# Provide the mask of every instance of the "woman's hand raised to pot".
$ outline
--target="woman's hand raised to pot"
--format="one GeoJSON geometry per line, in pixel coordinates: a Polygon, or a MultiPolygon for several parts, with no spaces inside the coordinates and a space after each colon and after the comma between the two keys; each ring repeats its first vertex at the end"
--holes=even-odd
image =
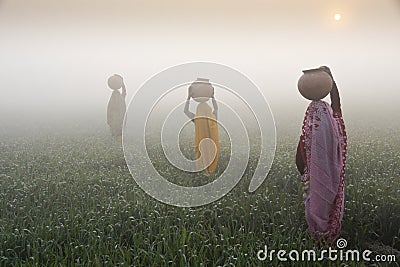
{"type": "Polygon", "coordinates": [[[189,101],[192,96],[192,92],[191,87],[189,87],[188,92],[187,101],[188,99],[189,101]]]}
{"type": "Polygon", "coordinates": [[[325,66],[322,66],[318,69],[320,69],[327,73],[327,75],[328,73],[334,82],[334,79],[331,71],[329,67],[325,66]]]}

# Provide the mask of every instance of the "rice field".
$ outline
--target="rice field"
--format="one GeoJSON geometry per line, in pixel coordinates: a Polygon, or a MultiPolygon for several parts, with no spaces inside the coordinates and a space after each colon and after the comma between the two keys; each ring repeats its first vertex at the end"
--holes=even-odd
{"type": "MultiPolygon", "coordinates": [[[[298,129],[283,129],[278,127],[277,149],[273,166],[264,184],[253,195],[247,192],[251,171],[256,161],[251,160],[247,171],[238,186],[222,199],[209,205],[196,208],[177,208],[156,201],[144,193],[131,177],[124,160],[121,147],[111,141],[107,130],[85,129],[42,133],[2,134],[0,146],[0,266],[236,266],[340,266],[340,262],[321,261],[316,263],[298,262],[279,262],[276,258],[271,262],[262,262],[257,259],[257,252],[266,245],[271,249],[300,250],[314,248],[314,243],[307,235],[301,194],[300,179],[294,161],[298,129]]],[[[397,255],[397,262],[393,266],[399,265],[400,251],[400,137],[394,129],[377,130],[357,127],[348,130],[349,138],[348,165],[345,183],[346,201],[342,237],[348,241],[348,249],[369,249],[377,253],[397,255]]],[[[174,177],[174,170],[160,164],[165,174],[174,177]]],[[[364,262],[345,262],[349,266],[369,265],[364,262]]],[[[155,157],[161,154],[156,151],[152,151],[155,157]]],[[[383,262],[373,266],[386,266],[383,262]]],[[[221,157],[222,164],[228,159],[221,157]]]]}

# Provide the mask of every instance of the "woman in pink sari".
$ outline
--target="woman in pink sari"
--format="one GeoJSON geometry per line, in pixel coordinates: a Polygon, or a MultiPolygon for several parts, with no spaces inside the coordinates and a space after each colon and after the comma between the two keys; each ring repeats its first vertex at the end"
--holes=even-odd
{"type": "Polygon", "coordinates": [[[347,140],[344,122],[342,116],[339,93],[336,84],[328,67],[320,67],[332,77],[333,83],[333,87],[330,93],[331,105],[321,100],[312,101],[308,107],[304,119],[299,143],[297,148],[296,163],[298,169],[302,176],[302,181],[304,193],[305,214],[309,232],[312,237],[323,244],[331,244],[337,238],[340,233],[344,209],[344,180],[346,160],[347,140]]]}

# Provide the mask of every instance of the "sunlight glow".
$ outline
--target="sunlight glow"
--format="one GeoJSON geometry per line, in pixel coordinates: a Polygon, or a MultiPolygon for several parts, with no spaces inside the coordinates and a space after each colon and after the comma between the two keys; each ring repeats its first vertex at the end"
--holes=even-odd
{"type": "Polygon", "coordinates": [[[334,20],[337,21],[341,20],[341,14],[338,13],[334,15],[334,20]]]}

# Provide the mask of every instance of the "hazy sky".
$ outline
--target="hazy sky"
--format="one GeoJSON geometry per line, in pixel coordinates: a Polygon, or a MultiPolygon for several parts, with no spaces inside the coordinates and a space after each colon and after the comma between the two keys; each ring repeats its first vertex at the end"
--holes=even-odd
{"type": "Polygon", "coordinates": [[[296,85],[302,69],[327,64],[331,67],[339,85],[345,110],[354,107],[358,108],[375,102],[377,106],[388,107],[398,104],[400,93],[400,0],[349,0],[345,1],[315,0],[302,1],[298,0],[198,1],[156,1],[146,0],[102,1],[0,0],[0,109],[2,116],[18,111],[27,113],[38,112],[54,113],[61,112],[83,112],[104,114],[111,91],[107,88],[106,79],[110,74],[119,73],[125,77],[129,98],[147,78],[167,67],[189,61],[211,61],[234,67],[249,76],[262,90],[275,110],[284,107],[301,106],[303,112],[307,103],[298,93],[296,85]],[[342,14],[342,20],[336,21],[332,18],[336,12],[342,14]]]}

